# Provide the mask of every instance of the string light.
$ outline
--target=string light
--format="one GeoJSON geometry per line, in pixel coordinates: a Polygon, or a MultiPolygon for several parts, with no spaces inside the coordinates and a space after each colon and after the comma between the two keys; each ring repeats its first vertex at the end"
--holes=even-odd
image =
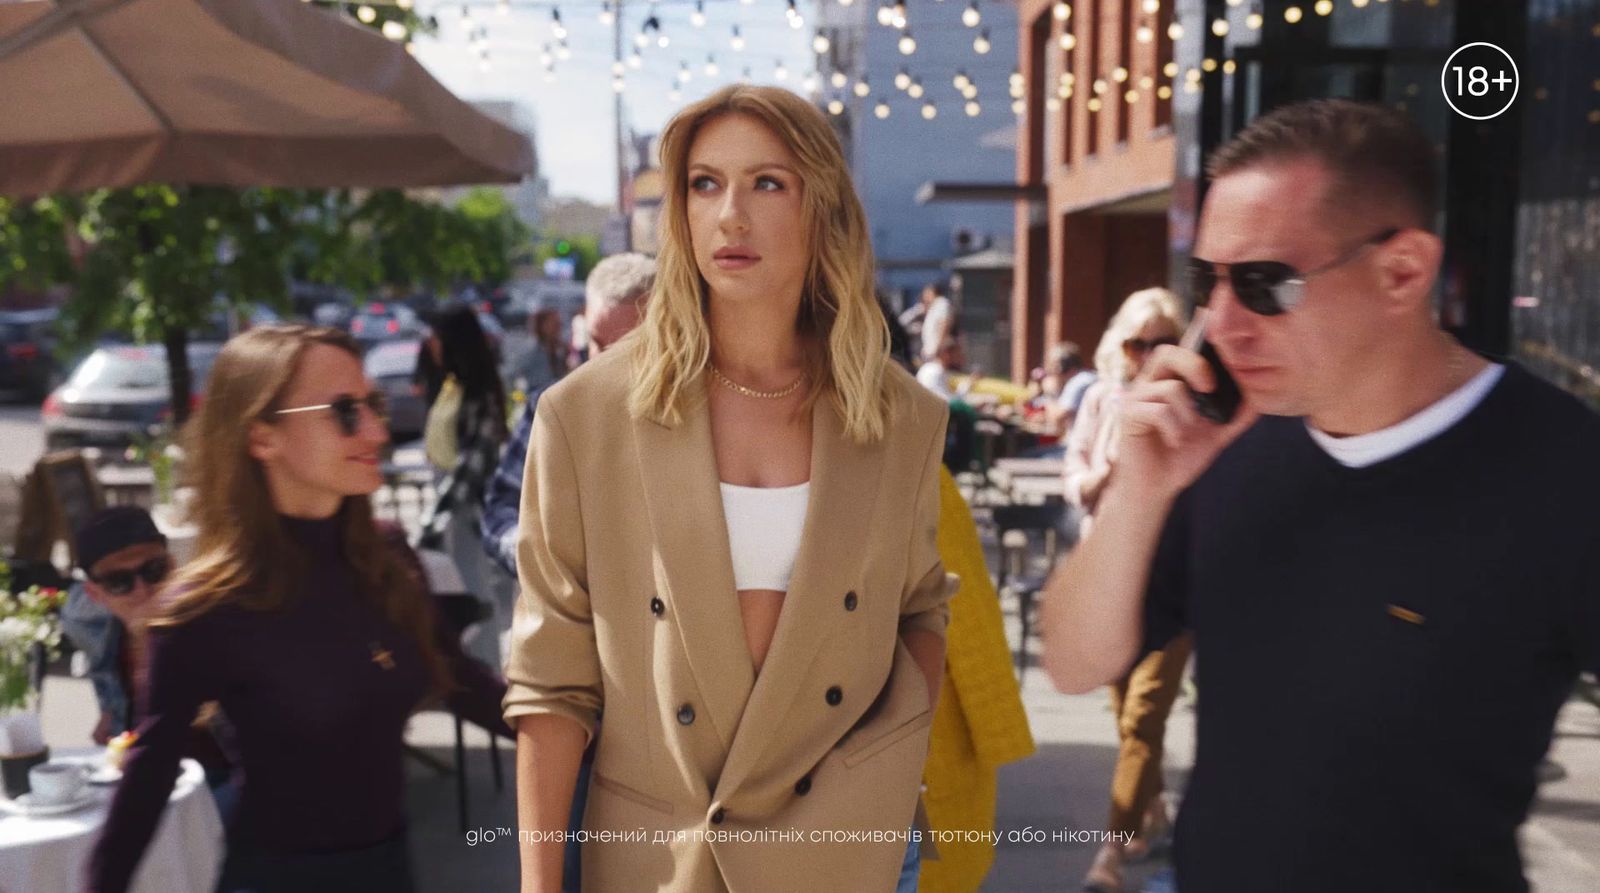
{"type": "Polygon", "coordinates": [[[1053,15],[1056,21],[1063,22],[1067,21],[1070,17],[1072,13],[1072,8],[1067,2],[1057,2],[1053,8],[1053,15]]]}
{"type": "Polygon", "coordinates": [[[911,55],[915,53],[917,46],[916,42],[908,30],[903,33],[898,42],[898,46],[899,52],[903,55],[911,55]]]}
{"type": "Polygon", "coordinates": [[[786,14],[790,27],[797,30],[804,26],[804,21],[796,5],[796,0],[788,0],[788,4],[786,10],[786,14]]]}
{"type": "Polygon", "coordinates": [[[1163,74],[1170,79],[1176,77],[1179,69],[1176,62],[1168,62],[1163,68],[1163,74]]]}
{"type": "Polygon", "coordinates": [[[900,71],[895,75],[894,83],[897,89],[903,91],[909,87],[912,81],[910,74],[903,66],[900,71]]]}
{"type": "Polygon", "coordinates": [[[1259,30],[1263,27],[1264,21],[1262,14],[1253,12],[1246,16],[1246,26],[1251,30],[1259,30]]]}
{"type": "Polygon", "coordinates": [[[953,85],[958,90],[962,90],[971,82],[969,77],[963,69],[957,72],[953,79],[953,85]]]}
{"type": "Polygon", "coordinates": [[[389,21],[384,23],[382,30],[383,35],[392,41],[398,42],[405,40],[408,36],[408,30],[403,23],[396,21],[389,21]]]}
{"type": "Polygon", "coordinates": [[[669,90],[668,97],[670,101],[675,103],[681,101],[682,97],[681,91],[675,86],[669,90]]]}
{"type": "Polygon", "coordinates": [[[1212,22],[1211,29],[1212,33],[1218,37],[1224,37],[1228,34],[1230,29],[1229,24],[1226,19],[1219,18],[1212,22]]]}
{"type": "Polygon", "coordinates": [[[1160,5],[1158,0],[1144,0],[1142,7],[1145,14],[1150,15],[1154,15],[1159,12],[1160,5]]]}
{"type": "Polygon", "coordinates": [[[891,27],[893,20],[893,10],[888,4],[883,4],[878,7],[876,15],[877,20],[880,25],[886,27],[891,27]]]}
{"type": "Polygon", "coordinates": [[[1075,35],[1070,32],[1064,32],[1060,37],[1058,41],[1060,48],[1065,51],[1070,51],[1075,48],[1077,41],[1075,35]]]}
{"type": "Polygon", "coordinates": [[[971,5],[962,13],[962,20],[965,25],[970,28],[975,28],[979,26],[981,22],[981,13],[979,9],[977,0],[972,0],[971,5]]]}
{"type": "Polygon", "coordinates": [[[1303,12],[1299,6],[1290,6],[1285,10],[1284,15],[1285,19],[1288,23],[1293,24],[1300,22],[1303,17],[1303,12]]]}
{"type": "Polygon", "coordinates": [[[1018,99],[1012,102],[1012,110],[1014,115],[1020,117],[1025,114],[1026,106],[1025,102],[1020,99],[1018,99]]]}
{"type": "Polygon", "coordinates": [[[1158,97],[1163,100],[1170,100],[1173,94],[1170,86],[1162,85],[1157,92],[1158,97]]]}
{"type": "Polygon", "coordinates": [[[410,11],[414,5],[414,0],[397,0],[396,6],[403,11],[410,11]]]}
{"type": "Polygon", "coordinates": [[[789,71],[782,61],[778,59],[774,71],[774,78],[779,81],[787,81],[789,75],[789,71]]]}
{"type": "Polygon", "coordinates": [[[1365,8],[1368,4],[1368,0],[1352,0],[1352,5],[1356,8],[1365,8]]]}
{"type": "Polygon", "coordinates": [[[461,12],[460,17],[461,23],[464,28],[470,27],[472,20],[470,8],[465,3],[461,7],[461,12]]]}
{"type": "MultiPolygon", "coordinates": [[[[1054,96],[1050,96],[1046,100],[1045,104],[1047,111],[1056,112],[1060,110],[1062,106],[1061,101],[1054,96]]],[[[1020,101],[1014,105],[1021,105],[1020,101]]]]}
{"type": "Polygon", "coordinates": [[[975,84],[969,83],[961,92],[964,98],[971,100],[976,98],[979,92],[975,84]]]}
{"type": "Polygon", "coordinates": [[[1129,72],[1126,68],[1119,66],[1113,70],[1112,75],[1113,80],[1120,84],[1126,82],[1129,76],[1129,72]]]}
{"type": "Polygon", "coordinates": [[[643,58],[640,50],[636,48],[631,55],[628,61],[628,65],[635,69],[641,69],[643,64],[643,58]]]}
{"type": "Polygon", "coordinates": [[[1149,26],[1141,25],[1136,31],[1136,40],[1143,45],[1152,42],[1154,35],[1152,30],[1149,26]]]}
{"type": "Polygon", "coordinates": [[[810,94],[815,95],[820,92],[820,83],[815,74],[810,74],[804,79],[802,83],[804,91],[810,94]]]}
{"type": "Polygon", "coordinates": [[[1138,86],[1141,91],[1150,91],[1154,86],[1154,79],[1147,75],[1139,78],[1138,86]]]}
{"type": "Polygon", "coordinates": [[[937,115],[937,109],[932,102],[924,104],[921,111],[922,117],[926,120],[933,120],[937,115]]]}
{"type": "Polygon", "coordinates": [[[857,97],[862,98],[866,98],[870,93],[870,87],[866,79],[864,77],[854,85],[854,92],[857,97]]]}
{"type": "Polygon", "coordinates": [[[746,45],[745,39],[742,35],[738,24],[732,27],[732,35],[730,40],[730,44],[733,50],[737,52],[742,52],[746,45]]]}
{"type": "Polygon", "coordinates": [[[1124,96],[1126,103],[1130,104],[1135,104],[1140,96],[1136,90],[1128,90],[1124,96]]]}
{"type": "Polygon", "coordinates": [[[845,108],[844,103],[838,99],[834,99],[829,102],[827,107],[830,114],[837,116],[841,115],[845,108]]]}
{"type": "Polygon", "coordinates": [[[1178,41],[1182,39],[1184,32],[1183,26],[1175,20],[1169,26],[1167,30],[1168,37],[1173,41],[1178,41]]]}
{"type": "Polygon", "coordinates": [[[1216,71],[1218,67],[1218,64],[1214,58],[1205,58],[1202,62],[1201,69],[1207,73],[1212,73],[1216,71]]]}
{"type": "Polygon", "coordinates": [[[1235,73],[1237,67],[1235,60],[1231,59],[1224,61],[1222,69],[1225,74],[1231,75],[1235,73]]]}
{"type": "Polygon", "coordinates": [[[1092,113],[1098,113],[1102,107],[1102,103],[1100,99],[1096,97],[1088,100],[1087,105],[1088,110],[1092,113]]]}
{"type": "Polygon", "coordinates": [[[1314,7],[1317,14],[1325,17],[1332,14],[1334,6],[1332,0],[1318,0],[1314,7]]]}
{"type": "Polygon", "coordinates": [[[988,54],[992,48],[988,29],[986,27],[974,41],[973,46],[974,51],[980,55],[988,54]]]}
{"type": "Polygon", "coordinates": [[[715,77],[719,74],[720,70],[715,60],[714,55],[708,54],[706,63],[704,67],[704,71],[707,77],[715,77]]]}
{"type": "Polygon", "coordinates": [[[830,84],[835,89],[842,89],[846,87],[848,83],[848,77],[843,71],[835,71],[830,77],[830,84]]]}
{"type": "Polygon", "coordinates": [[[369,24],[373,23],[376,19],[377,15],[376,11],[373,7],[366,5],[361,5],[357,11],[357,17],[362,23],[369,24]]]}
{"type": "Polygon", "coordinates": [[[609,0],[605,0],[602,4],[598,17],[601,24],[607,27],[614,25],[616,19],[614,10],[609,0]]]}
{"type": "Polygon", "coordinates": [[[620,76],[616,76],[612,82],[613,91],[619,94],[624,92],[626,88],[626,82],[624,78],[620,76]]]}
{"type": "Polygon", "coordinates": [[[839,4],[843,7],[849,8],[853,4],[854,0],[839,0],[839,4]]]}
{"type": "Polygon", "coordinates": [[[562,39],[557,48],[556,55],[558,60],[565,61],[571,59],[571,49],[566,41],[562,39]]]}
{"type": "Polygon", "coordinates": [[[890,107],[885,100],[880,99],[874,109],[874,114],[880,120],[889,118],[891,112],[890,107]]]}
{"type": "Polygon", "coordinates": [[[908,23],[906,6],[904,0],[896,0],[892,8],[891,25],[897,29],[905,29],[908,23]]]}
{"type": "Polygon", "coordinates": [[[559,40],[567,38],[567,31],[561,20],[559,8],[552,8],[552,34],[559,40]]]}
{"type": "Polygon", "coordinates": [[[980,104],[976,101],[968,101],[965,105],[966,114],[970,117],[978,117],[981,113],[981,109],[980,104]]]}
{"type": "Polygon", "coordinates": [[[828,52],[831,46],[831,42],[827,36],[819,31],[815,36],[812,42],[812,47],[815,52],[820,55],[828,52]]]}
{"type": "Polygon", "coordinates": [[[691,13],[690,20],[692,25],[697,28],[703,28],[706,24],[706,19],[703,0],[697,0],[695,10],[691,13]]]}
{"type": "Polygon", "coordinates": [[[911,98],[916,99],[922,98],[925,93],[925,89],[921,83],[919,78],[914,78],[908,87],[906,92],[911,98]]]}

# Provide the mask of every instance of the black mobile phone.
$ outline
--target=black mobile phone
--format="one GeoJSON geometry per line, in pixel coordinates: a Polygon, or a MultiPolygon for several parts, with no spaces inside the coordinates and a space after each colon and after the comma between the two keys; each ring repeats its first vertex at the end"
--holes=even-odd
{"type": "Polygon", "coordinates": [[[1215,347],[1205,338],[1206,316],[1204,309],[1200,309],[1181,340],[1182,346],[1198,353],[1204,358],[1212,371],[1216,386],[1212,392],[1201,392],[1190,389],[1191,398],[1198,413],[1203,417],[1217,424],[1225,424],[1232,420],[1242,401],[1242,394],[1236,380],[1227,369],[1215,347]]]}

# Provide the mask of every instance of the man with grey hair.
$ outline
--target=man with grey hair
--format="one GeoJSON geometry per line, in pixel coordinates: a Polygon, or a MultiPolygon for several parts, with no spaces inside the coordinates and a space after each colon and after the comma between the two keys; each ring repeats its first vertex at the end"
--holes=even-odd
{"type": "MultiPolygon", "coordinates": [[[[654,286],[655,260],[634,252],[607,257],[596,265],[585,281],[586,306],[584,315],[589,339],[589,357],[606,349],[634,329],[643,318],[644,304],[654,286]]],[[[534,414],[542,389],[527,394],[524,409],[486,491],[482,517],[482,539],[485,550],[499,566],[516,578],[516,548],[522,485],[534,414]]],[[[569,818],[569,830],[575,832],[581,828],[593,747],[585,752],[569,818]]],[[[578,891],[580,870],[578,844],[569,841],[564,852],[563,890],[578,891]]]]}
{"type": "MultiPolygon", "coordinates": [[[[645,301],[654,285],[655,261],[643,254],[627,253],[608,257],[597,264],[585,281],[585,318],[589,339],[589,355],[602,351],[631,331],[642,318],[645,301]]],[[[535,409],[542,388],[527,394],[524,409],[485,493],[481,534],[486,553],[507,573],[516,576],[516,542],[524,467],[535,409]]]]}

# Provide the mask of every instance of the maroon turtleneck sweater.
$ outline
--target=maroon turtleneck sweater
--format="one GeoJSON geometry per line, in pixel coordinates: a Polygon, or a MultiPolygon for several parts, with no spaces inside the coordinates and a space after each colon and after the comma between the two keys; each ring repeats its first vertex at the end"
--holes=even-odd
{"type": "MultiPolygon", "coordinates": [[[[289,853],[327,852],[367,847],[390,837],[403,827],[403,731],[431,683],[416,643],[358,595],[356,574],[344,557],[338,520],[283,519],[287,532],[308,554],[312,571],[305,592],[282,610],[262,612],[226,603],[183,625],[151,632],[150,673],[138,741],[129,751],[123,778],[112,801],[104,833],[90,857],[87,891],[117,893],[127,889],[171,793],[190,723],[202,702],[216,700],[236,733],[237,754],[232,755],[244,778],[235,834],[267,850],[289,853]]],[[[448,703],[471,722],[511,737],[500,713],[505,683],[464,654],[439,619],[437,643],[449,662],[457,689],[448,703]]]]}

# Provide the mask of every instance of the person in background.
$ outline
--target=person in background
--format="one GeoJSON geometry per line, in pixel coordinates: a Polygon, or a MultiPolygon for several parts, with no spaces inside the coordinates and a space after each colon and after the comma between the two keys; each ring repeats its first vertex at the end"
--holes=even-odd
{"type": "Polygon", "coordinates": [[[945,342],[957,335],[954,307],[951,300],[942,293],[936,283],[930,283],[923,288],[920,302],[925,309],[920,332],[921,359],[924,363],[935,359],[945,342]]]}
{"type": "Polygon", "coordinates": [[[85,876],[88,893],[125,893],[171,796],[190,723],[203,702],[217,701],[234,730],[242,781],[237,817],[229,829],[227,857],[217,889],[223,893],[330,893],[354,890],[414,891],[404,810],[403,736],[408,719],[420,705],[441,696],[466,719],[501,734],[510,733],[499,717],[505,683],[463,656],[453,634],[439,623],[420,566],[399,532],[376,525],[368,497],[384,483],[379,458],[388,438],[382,395],[364,375],[358,345],[341,330],[300,325],[260,326],[227,342],[210,372],[206,399],[185,435],[194,490],[195,555],[168,584],[150,624],[146,709],[85,876]]]}
{"type": "Polygon", "coordinates": [[[562,324],[560,310],[546,306],[529,316],[528,325],[531,342],[519,360],[517,370],[519,385],[524,394],[540,392],[567,373],[568,349],[562,338],[562,324]]]}
{"type": "Polygon", "coordinates": [[[976,375],[971,375],[958,387],[951,387],[951,375],[965,370],[966,361],[964,349],[958,338],[952,337],[946,339],[932,358],[917,368],[916,380],[930,391],[948,403],[966,397],[978,380],[976,375]]]}
{"type": "Polygon", "coordinates": [[[1063,383],[1055,403],[1048,408],[1048,417],[1052,426],[1063,435],[1069,434],[1082,407],[1083,401],[1090,387],[1099,378],[1096,369],[1084,362],[1079,346],[1067,340],[1055,346],[1049,361],[1049,368],[1059,376],[1063,383]]]}
{"type": "MultiPolygon", "coordinates": [[[[1130,841],[1103,843],[1085,878],[1084,889],[1090,893],[1123,893],[1123,862],[1145,856],[1169,835],[1170,825],[1163,796],[1162,760],[1167,719],[1180,688],[1192,649],[1190,636],[1178,636],[1161,648],[1146,655],[1110,687],[1120,746],[1111,786],[1111,807],[1107,830],[1130,841]]],[[[1111,320],[1096,352],[1101,374],[1084,399],[1082,414],[1069,435],[1064,474],[1067,499],[1080,509],[1079,540],[1092,535],[1099,499],[1114,471],[1118,435],[1118,409],[1132,381],[1140,374],[1154,349],[1176,343],[1186,323],[1181,301],[1166,289],[1153,288],[1131,294],[1111,320]]]]}
{"type": "Polygon", "coordinates": [[[510,625],[511,581],[496,577],[481,548],[480,525],[483,493],[499,457],[501,444],[507,439],[507,397],[491,350],[472,306],[454,302],[435,315],[432,325],[441,345],[441,362],[447,379],[429,413],[425,440],[429,459],[441,473],[436,496],[422,516],[415,544],[420,548],[444,551],[452,558],[467,588],[490,608],[491,619],[481,624],[467,647],[473,655],[494,668],[502,666],[501,635],[510,625]]]}
{"type": "MultiPolygon", "coordinates": [[[[655,267],[653,259],[640,254],[630,253],[608,257],[596,265],[585,281],[587,331],[593,336],[587,353],[592,356],[601,353],[637,326],[654,283],[655,267]]],[[[511,577],[517,577],[516,557],[523,483],[534,418],[541,390],[528,393],[513,434],[484,494],[482,544],[488,556],[511,577]]],[[[585,750],[568,825],[570,831],[580,830],[594,748],[590,746],[585,750]]],[[[576,892],[580,887],[579,844],[569,841],[564,856],[563,889],[576,892]]]]}

